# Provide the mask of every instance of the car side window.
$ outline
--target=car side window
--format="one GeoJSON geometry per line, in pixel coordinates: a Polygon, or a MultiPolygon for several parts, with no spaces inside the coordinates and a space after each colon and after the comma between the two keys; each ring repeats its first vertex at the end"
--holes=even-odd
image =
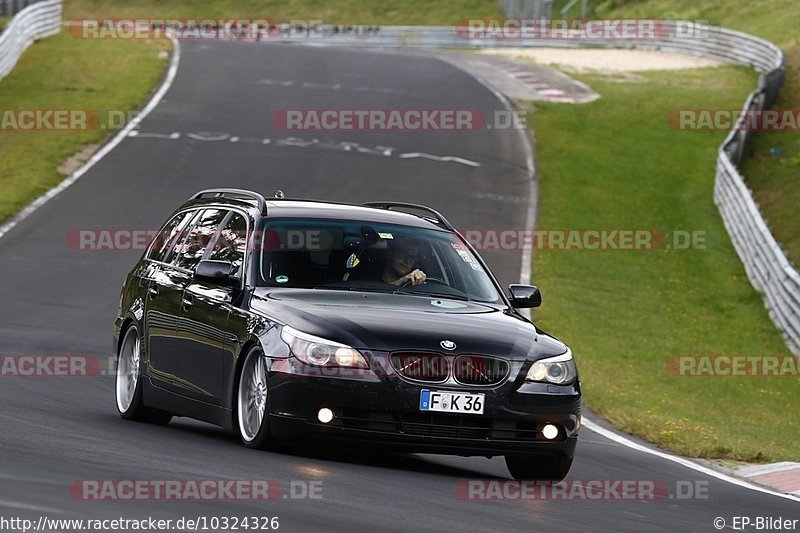
{"type": "Polygon", "coordinates": [[[175,248],[174,256],[171,262],[174,266],[193,271],[204,255],[207,248],[213,239],[221,223],[229,211],[218,209],[205,209],[196,217],[182,240],[175,248]]]}
{"type": "Polygon", "coordinates": [[[148,252],[148,259],[156,261],[165,261],[190,218],[193,212],[189,211],[180,213],[171,219],[157,235],[148,252]]]}
{"type": "Polygon", "coordinates": [[[215,242],[212,250],[208,253],[206,258],[210,260],[227,261],[233,264],[232,274],[237,277],[241,276],[247,245],[247,223],[246,219],[242,214],[232,211],[215,242]]]}

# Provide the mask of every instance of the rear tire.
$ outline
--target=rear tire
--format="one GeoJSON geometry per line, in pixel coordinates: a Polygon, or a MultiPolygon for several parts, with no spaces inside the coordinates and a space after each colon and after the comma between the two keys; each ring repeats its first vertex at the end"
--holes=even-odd
{"type": "Polygon", "coordinates": [[[560,454],[551,454],[553,455],[531,456],[505,456],[506,465],[513,478],[520,480],[527,479],[559,481],[565,478],[569,471],[573,461],[573,457],[560,454]]]}
{"type": "Polygon", "coordinates": [[[144,407],[142,399],[143,395],[142,390],[140,361],[141,349],[141,342],[137,327],[132,324],[124,332],[123,339],[119,346],[117,358],[117,366],[115,388],[116,405],[121,417],[125,419],[163,425],[168,423],[172,418],[172,414],[161,410],[144,407]]]}
{"type": "Polygon", "coordinates": [[[235,401],[236,405],[235,427],[244,445],[249,448],[265,450],[274,448],[274,441],[268,419],[268,396],[266,362],[261,350],[257,347],[253,347],[246,353],[240,372],[235,401]]]}

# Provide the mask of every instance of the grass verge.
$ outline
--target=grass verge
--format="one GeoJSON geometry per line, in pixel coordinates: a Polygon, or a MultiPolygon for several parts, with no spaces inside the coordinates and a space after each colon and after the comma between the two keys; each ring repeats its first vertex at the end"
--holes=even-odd
{"type": "Polygon", "coordinates": [[[720,67],[679,72],[641,73],[642,83],[627,83],[601,76],[576,76],[603,96],[598,101],[580,105],[537,103],[528,118],[535,135],[541,200],[538,227],[544,229],[586,228],[684,230],[706,232],[706,250],[598,251],[537,251],[534,256],[534,281],[544,289],[545,304],[537,314],[537,322],[570,343],[579,362],[587,403],[610,422],[655,444],[689,456],[754,461],[797,460],[800,425],[788,423],[786,407],[800,404],[800,379],[793,377],[706,378],[671,376],[666,367],[669,357],[724,354],[771,355],[787,351],[764,309],[760,296],[751,288],[711,198],[717,148],[725,134],[677,131],[667,126],[666,116],[670,109],[738,106],[755,83],[755,74],[741,67],[720,67]]]}
{"type": "MultiPolygon", "coordinates": [[[[780,46],[785,52],[787,64],[787,78],[776,107],[784,109],[800,109],[800,29],[797,24],[797,0],[753,0],[746,2],[735,0],[716,0],[712,2],[698,2],[694,0],[606,0],[595,4],[594,15],[601,17],[635,17],[674,18],[693,20],[707,20],[714,24],[747,32],[764,38],[780,46]]],[[[800,220],[796,213],[797,202],[800,197],[800,181],[796,178],[800,170],[800,133],[796,131],[782,132],[758,133],[752,137],[748,157],[742,167],[743,173],[770,225],[772,233],[783,246],[796,267],[800,267],[800,220]]],[[[743,99],[730,109],[737,109],[744,103],[743,99]]],[[[719,105],[713,105],[712,109],[720,109],[719,105]]]]}
{"type": "MultiPolygon", "coordinates": [[[[74,39],[65,31],[58,35],[38,42],[27,50],[10,75],[0,81],[0,110],[112,110],[129,111],[137,109],[148,97],[162,78],[167,62],[165,54],[158,54],[170,47],[169,41],[95,41],[74,39]]],[[[64,175],[57,168],[86,145],[101,143],[112,133],[109,129],[23,131],[15,130],[6,123],[6,127],[0,128],[0,187],[4,191],[0,198],[0,221],[4,221],[63,179],[64,175]]]]}
{"type": "Polygon", "coordinates": [[[340,0],[334,1],[312,0],[169,0],[139,0],[132,2],[125,0],[71,0],[65,4],[65,17],[69,19],[124,18],[258,18],[284,21],[297,20],[320,20],[324,23],[340,24],[415,25],[451,25],[462,19],[473,17],[501,17],[502,13],[495,2],[483,0],[408,0],[389,2],[377,2],[373,0],[340,0]]]}

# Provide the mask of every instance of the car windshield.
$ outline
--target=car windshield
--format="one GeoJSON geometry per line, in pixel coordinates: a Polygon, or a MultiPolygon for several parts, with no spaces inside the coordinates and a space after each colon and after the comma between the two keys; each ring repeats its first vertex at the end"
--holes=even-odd
{"type": "Polygon", "coordinates": [[[495,303],[501,303],[502,299],[493,282],[476,257],[456,234],[444,231],[396,225],[372,224],[356,221],[297,219],[267,221],[258,239],[261,243],[260,282],[262,286],[398,293],[495,303]]]}

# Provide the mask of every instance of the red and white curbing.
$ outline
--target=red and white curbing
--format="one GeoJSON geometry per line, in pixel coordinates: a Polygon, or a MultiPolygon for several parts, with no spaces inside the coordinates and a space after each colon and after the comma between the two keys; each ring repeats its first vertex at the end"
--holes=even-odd
{"type": "Polygon", "coordinates": [[[760,485],[768,487],[778,492],[800,496],[800,463],[794,462],[781,462],[764,465],[751,465],[737,469],[735,474],[760,485]]]}
{"type": "Polygon", "coordinates": [[[548,83],[538,78],[528,70],[524,69],[514,62],[499,61],[493,64],[498,69],[506,73],[512,77],[529,86],[546,100],[555,102],[576,103],[575,99],[570,96],[564,91],[553,87],[548,83]]]}

